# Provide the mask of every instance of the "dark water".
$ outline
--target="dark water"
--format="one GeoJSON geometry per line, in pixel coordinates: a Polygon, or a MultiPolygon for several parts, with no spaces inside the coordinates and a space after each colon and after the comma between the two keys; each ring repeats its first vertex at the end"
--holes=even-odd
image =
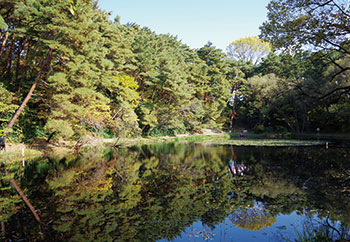
{"type": "Polygon", "coordinates": [[[8,166],[8,170],[15,178],[36,209],[42,221],[40,226],[32,214],[8,183],[8,178],[1,177],[0,219],[5,225],[5,235],[0,238],[5,241],[204,241],[293,241],[303,233],[316,229],[328,231],[335,238],[339,237],[338,232],[344,237],[349,236],[350,216],[350,149],[345,145],[331,145],[329,149],[322,147],[260,147],[204,146],[196,144],[166,144],[130,148],[126,149],[86,150],[80,154],[57,157],[46,157],[39,160],[27,161],[26,167],[22,168],[20,162],[8,166]]]}

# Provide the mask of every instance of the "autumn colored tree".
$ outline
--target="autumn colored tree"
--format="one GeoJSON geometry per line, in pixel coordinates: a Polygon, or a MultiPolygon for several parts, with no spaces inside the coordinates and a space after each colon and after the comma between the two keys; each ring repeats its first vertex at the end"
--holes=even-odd
{"type": "Polygon", "coordinates": [[[255,36],[251,36],[253,37],[248,37],[239,39],[230,43],[228,47],[227,48],[227,56],[235,60],[242,60],[246,61],[251,62],[255,65],[256,65],[265,57],[272,51],[272,47],[270,43],[266,41],[264,41],[255,36]]]}

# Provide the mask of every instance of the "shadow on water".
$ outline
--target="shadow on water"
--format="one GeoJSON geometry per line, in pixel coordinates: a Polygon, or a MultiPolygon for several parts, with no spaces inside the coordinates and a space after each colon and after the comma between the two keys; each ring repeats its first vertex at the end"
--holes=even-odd
{"type": "Polygon", "coordinates": [[[0,220],[6,224],[6,230],[1,239],[16,241],[156,241],[163,240],[186,241],[198,238],[219,241],[234,235],[243,236],[238,241],[251,241],[253,235],[259,241],[271,241],[267,233],[282,234],[275,241],[288,237],[281,233],[288,232],[294,242],[296,228],[289,226],[302,216],[321,220],[328,217],[330,224],[338,229],[350,226],[350,156],[349,149],[342,147],[333,147],[327,150],[323,147],[233,147],[228,145],[214,146],[205,146],[197,144],[170,143],[162,145],[151,145],[126,149],[91,149],[81,154],[56,157],[47,157],[29,162],[25,168],[20,167],[20,163],[12,163],[12,173],[39,213],[45,227],[41,230],[33,217],[10,186],[6,177],[1,177],[1,213],[0,220]],[[281,222],[286,216],[287,222],[281,222]]]}

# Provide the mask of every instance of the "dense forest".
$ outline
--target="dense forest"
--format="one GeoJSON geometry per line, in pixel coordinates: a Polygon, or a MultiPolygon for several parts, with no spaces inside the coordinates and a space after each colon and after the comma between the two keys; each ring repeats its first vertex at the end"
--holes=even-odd
{"type": "Polygon", "coordinates": [[[350,40],[350,7],[347,1],[333,0],[272,0],[268,6],[268,19],[260,27],[261,33],[259,37],[245,38],[232,42],[225,53],[209,42],[201,48],[193,49],[169,34],[157,34],[148,28],[140,26],[136,23],[121,24],[118,16],[111,22],[110,14],[98,8],[98,2],[90,0],[0,0],[0,133],[7,135],[15,141],[30,142],[38,138],[52,139],[77,140],[91,134],[104,136],[127,137],[145,135],[169,135],[198,131],[204,128],[227,130],[242,127],[261,132],[313,132],[318,128],[325,132],[350,132],[350,83],[349,74],[350,40]]]}

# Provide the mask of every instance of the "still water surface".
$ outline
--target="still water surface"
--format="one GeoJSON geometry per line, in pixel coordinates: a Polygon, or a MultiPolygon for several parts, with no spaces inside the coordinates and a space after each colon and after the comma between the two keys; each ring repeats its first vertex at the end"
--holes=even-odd
{"type": "MultiPolygon", "coordinates": [[[[50,156],[28,162],[26,168],[21,168],[21,161],[7,168],[14,175],[15,179],[27,195],[38,212],[43,223],[40,227],[29,210],[9,185],[6,178],[2,177],[1,192],[1,211],[0,220],[4,222],[6,230],[1,240],[25,241],[233,241],[293,241],[306,230],[330,225],[339,229],[350,225],[350,150],[345,146],[333,146],[328,149],[321,147],[237,147],[226,145],[210,145],[170,143],[162,145],[152,145],[121,149],[91,149],[75,155],[50,156]]],[[[337,232],[328,228],[337,238],[337,232]]]]}

